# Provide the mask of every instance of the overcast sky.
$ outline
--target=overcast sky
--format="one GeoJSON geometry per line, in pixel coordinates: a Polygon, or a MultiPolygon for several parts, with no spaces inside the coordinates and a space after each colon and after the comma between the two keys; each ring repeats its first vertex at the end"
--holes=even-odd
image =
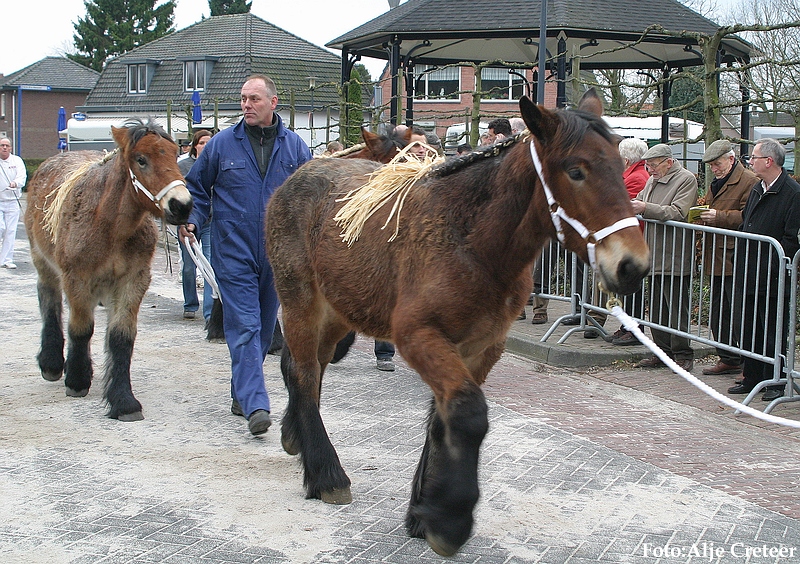
{"type": "MultiPolygon", "coordinates": [[[[17,71],[47,56],[57,56],[74,50],[73,40],[74,22],[87,14],[83,0],[9,0],[3,8],[4,13],[2,30],[4,49],[0,57],[0,73],[7,75],[17,71]]],[[[253,0],[251,13],[291,33],[320,46],[382,14],[389,10],[388,0],[253,0]]],[[[210,15],[208,0],[178,0],[175,12],[175,29],[182,29],[210,15]]],[[[373,76],[379,74],[384,62],[366,60],[367,66],[373,76]]]]}

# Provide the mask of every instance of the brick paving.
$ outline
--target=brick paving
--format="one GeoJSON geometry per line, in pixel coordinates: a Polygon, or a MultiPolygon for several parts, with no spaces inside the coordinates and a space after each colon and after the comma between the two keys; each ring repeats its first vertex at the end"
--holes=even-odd
{"type": "MultiPolygon", "coordinates": [[[[495,367],[485,387],[490,410],[490,430],[483,445],[480,472],[481,489],[474,534],[454,558],[441,559],[423,541],[406,537],[403,526],[410,484],[423,441],[423,422],[430,392],[398,357],[396,373],[375,371],[371,340],[359,339],[349,357],[326,373],[322,404],[323,419],[353,484],[354,503],[334,507],[303,498],[302,477],[295,459],[282,452],[277,427],[258,440],[247,435],[242,419],[229,414],[226,348],[202,341],[202,321],[182,321],[177,279],[165,273],[161,255],[154,267],[156,278],[142,308],[133,366],[134,390],[144,406],[145,421],[125,424],[104,418],[98,382],[86,398],[65,398],[62,383],[43,382],[34,363],[39,328],[33,271],[23,239],[18,241],[17,271],[0,272],[0,331],[6,336],[0,386],[0,562],[97,563],[296,563],[452,562],[489,563],[680,562],[797,562],[800,558],[799,505],[796,500],[800,446],[797,433],[732,415],[667,371],[633,371],[627,359],[605,368],[559,369],[508,352],[495,367]]],[[[276,358],[268,357],[264,370],[277,418],[286,401],[276,358]]],[[[517,322],[513,334],[531,342],[537,329],[517,322]]],[[[774,414],[798,419],[800,405],[778,406],[774,414]]],[[[103,320],[99,316],[93,355],[102,355],[103,320]]],[[[569,345],[578,350],[611,345],[583,340],[569,345]]],[[[715,387],[727,387],[728,379],[716,376],[715,387]]]]}

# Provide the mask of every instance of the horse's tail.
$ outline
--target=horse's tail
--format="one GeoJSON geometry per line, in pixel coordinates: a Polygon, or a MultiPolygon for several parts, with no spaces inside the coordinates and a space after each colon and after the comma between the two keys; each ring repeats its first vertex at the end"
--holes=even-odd
{"type": "Polygon", "coordinates": [[[332,359],[330,362],[331,364],[335,364],[345,357],[355,340],[356,332],[351,330],[347,335],[338,342],[332,359]]]}
{"type": "Polygon", "coordinates": [[[43,206],[43,226],[50,235],[53,242],[55,243],[56,237],[61,219],[61,211],[64,204],[77,181],[93,166],[104,159],[100,158],[101,159],[85,161],[72,170],[68,170],[64,181],[56,188],[45,197],[45,202],[43,206]],[[52,201],[48,201],[52,196],[52,201]]]}
{"type": "Polygon", "coordinates": [[[223,312],[222,303],[218,298],[214,298],[213,301],[211,313],[207,325],[207,332],[206,339],[213,342],[224,342],[225,338],[223,327],[223,312]]]}

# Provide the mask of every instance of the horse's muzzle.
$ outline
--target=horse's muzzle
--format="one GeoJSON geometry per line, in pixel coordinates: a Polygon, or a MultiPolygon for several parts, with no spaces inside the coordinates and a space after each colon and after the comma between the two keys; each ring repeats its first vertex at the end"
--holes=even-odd
{"type": "Polygon", "coordinates": [[[165,195],[160,202],[160,206],[164,213],[164,217],[167,222],[174,225],[181,225],[186,223],[192,210],[193,202],[191,195],[185,186],[176,186],[165,195]]]}

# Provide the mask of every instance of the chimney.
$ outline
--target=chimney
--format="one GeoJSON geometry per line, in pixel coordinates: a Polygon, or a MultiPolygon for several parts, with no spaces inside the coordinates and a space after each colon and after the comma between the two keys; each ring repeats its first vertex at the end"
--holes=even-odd
{"type": "Polygon", "coordinates": [[[389,6],[390,6],[390,10],[398,7],[400,3],[400,0],[388,0],[389,6]]]}

